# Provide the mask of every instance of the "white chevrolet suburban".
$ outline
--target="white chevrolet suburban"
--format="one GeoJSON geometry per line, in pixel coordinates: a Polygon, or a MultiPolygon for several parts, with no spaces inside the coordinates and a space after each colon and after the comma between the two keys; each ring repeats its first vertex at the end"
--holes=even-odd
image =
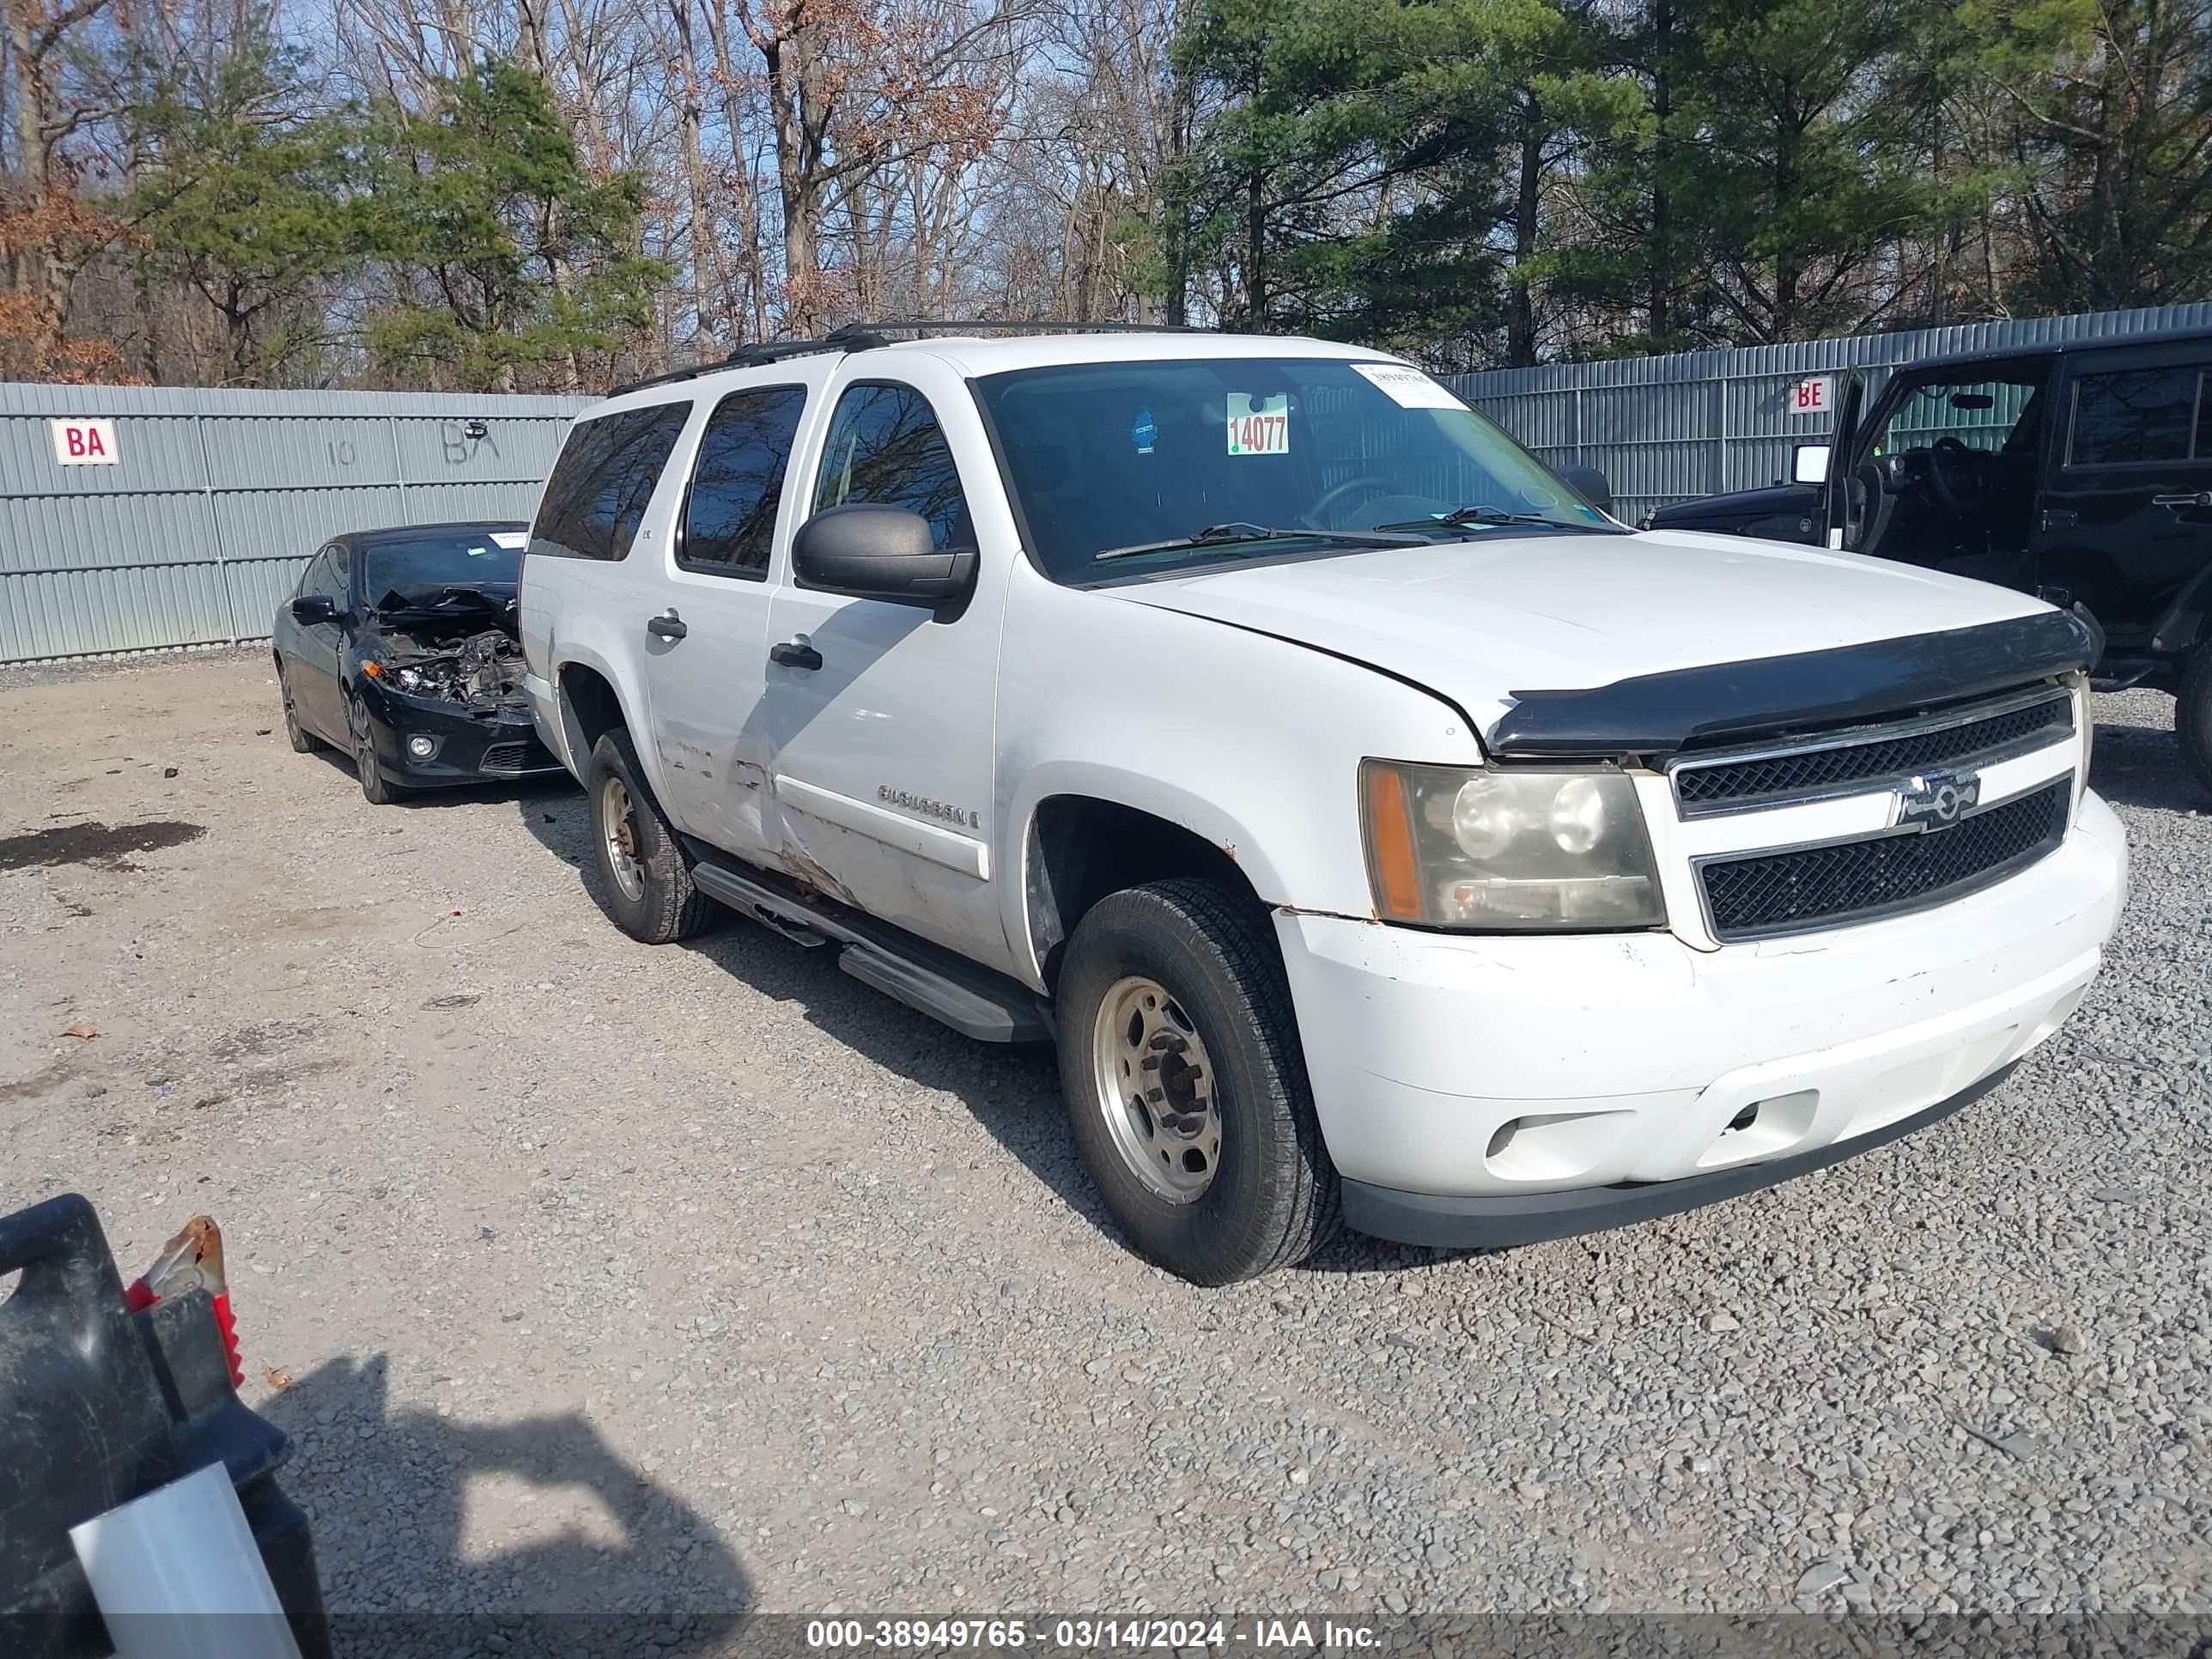
{"type": "Polygon", "coordinates": [[[634,939],[672,941],[725,905],[838,957],[854,975],[981,1040],[1054,1040],[1076,1144],[1107,1205],[1138,1250],[1191,1280],[1219,1284],[1304,1258],[1340,1224],[1418,1244],[1504,1246],[1642,1220],[1770,1184],[1896,1139],[1986,1094],[2081,1000],[2123,902],[2124,831],[2087,782],[2091,627],[2032,598],[1917,568],[1803,547],[1624,527],[1594,473],[1561,478],[1422,372],[1380,353],[1311,341],[1161,331],[957,332],[912,326],[743,351],[726,366],[626,390],[578,417],[542,497],[523,567],[520,623],[537,729],[587,789],[601,902],[634,939]]]}

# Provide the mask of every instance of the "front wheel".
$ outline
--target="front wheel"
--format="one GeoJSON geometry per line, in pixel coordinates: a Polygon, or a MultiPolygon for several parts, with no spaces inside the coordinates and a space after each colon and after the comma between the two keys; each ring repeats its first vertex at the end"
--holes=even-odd
{"type": "Polygon", "coordinates": [[[2199,644],[2185,671],[2177,695],[2175,731],[2185,769],[2200,790],[2212,795],[2212,644],[2199,644]]]}
{"type": "Polygon", "coordinates": [[[348,721],[358,781],[366,801],[372,805],[394,805],[408,798],[409,791],[387,781],[378,761],[370,721],[365,707],[356,697],[349,702],[348,721]]]}
{"type": "Polygon", "coordinates": [[[1139,1253],[1193,1283],[1221,1285],[1305,1260],[1340,1227],[1339,1179],[1321,1139],[1279,951],[1255,903],[1213,881],[1177,878],[1113,894],[1085,915],[1070,941],[1057,988],[1059,1063],[1077,1149],[1109,1209],[1139,1253]]]}

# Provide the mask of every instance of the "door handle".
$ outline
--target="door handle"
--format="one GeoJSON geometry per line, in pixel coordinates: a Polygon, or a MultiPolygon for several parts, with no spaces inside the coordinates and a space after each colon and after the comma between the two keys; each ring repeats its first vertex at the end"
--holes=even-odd
{"type": "Polygon", "coordinates": [[[646,623],[647,632],[659,637],[673,641],[684,639],[688,634],[688,627],[672,610],[667,613],[649,617],[646,623]]]}
{"type": "Polygon", "coordinates": [[[769,653],[771,661],[781,665],[809,671],[818,670],[824,665],[821,653],[802,638],[774,645],[769,653]]]}
{"type": "Polygon", "coordinates": [[[2194,507],[2212,507],[2212,489],[2189,494],[2158,495],[2153,497],[2153,504],[2171,509],[2179,510],[2194,507]]]}

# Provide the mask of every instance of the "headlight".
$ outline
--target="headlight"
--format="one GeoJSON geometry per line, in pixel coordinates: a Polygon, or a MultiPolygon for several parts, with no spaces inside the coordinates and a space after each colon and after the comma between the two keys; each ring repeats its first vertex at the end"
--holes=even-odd
{"type": "Polygon", "coordinates": [[[389,681],[410,696],[453,702],[465,701],[465,690],[459,665],[455,659],[436,658],[388,668],[389,681]]]}
{"type": "Polygon", "coordinates": [[[1541,774],[1414,765],[1370,760],[1363,764],[1360,781],[1367,859],[1378,913],[1389,921],[1471,930],[1589,930],[1660,927],[1664,913],[1640,811],[1631,779],[1616,773],[1541,774]]]}

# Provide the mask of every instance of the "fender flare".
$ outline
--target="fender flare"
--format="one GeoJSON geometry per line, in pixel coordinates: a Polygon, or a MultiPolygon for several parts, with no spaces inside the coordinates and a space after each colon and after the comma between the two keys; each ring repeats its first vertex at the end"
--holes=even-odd
{"type": "Polygon", "coordinates": [[[1025,775],[1010,799],[1002,821],[1007,828],[996,867],[1004,872],[1000,909],[1008,940],[1025,976],[1041,986],[1043,965],[1036,960],[1031,919],[1031,847],[1037,813],[1045,800],[1070,796],[1096,800],[1146,814],[1187,830],[1222,849],[1243,871],[1262,902],[1273,908],[1285,903],[1286,884],[1279,866],[1250,829],[1210,799],[1181,786],[1116,767],[1079,761],[1054,761],[1038,765],[1025,775]]]}
{"type": "Polygon", "coordinates": [[[2209,564],[2185,584],[2160,616],[2153,630],[2149,650],[2158,655],[2182,655],[2193,650],[2205,637],[2208,617],[2212,617],[2212,564],[2209,564]]]}

